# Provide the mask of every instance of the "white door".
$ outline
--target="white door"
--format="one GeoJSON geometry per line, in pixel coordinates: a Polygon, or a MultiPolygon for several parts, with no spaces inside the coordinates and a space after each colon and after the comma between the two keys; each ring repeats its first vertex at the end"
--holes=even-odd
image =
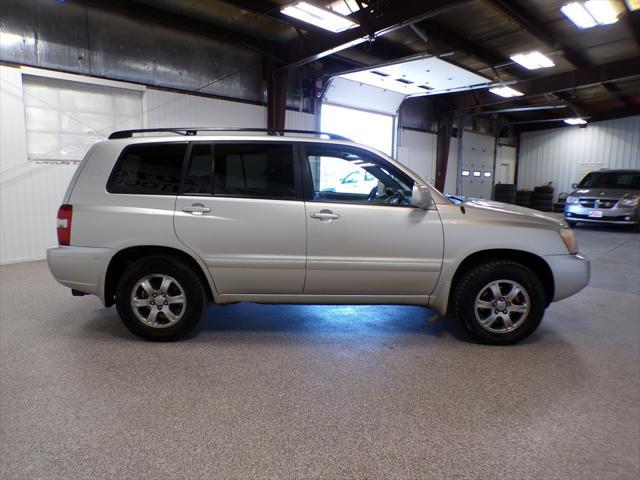
{"type": "Polygon", "coordinates": [[[291,143],[247,143],[192,143],[190,160],[181,195],[177,198],[174,223],[178,238],[198,254],[211,272],[217,291],[223,294],[279,293],[284,294],[301,293],[304,285],[306,252],[306,220],[304,203],[301,198],[300,176],[298,164],[294,160],[291,143]]]}
{"type": "Polygon", "coordinates": [[[383,295],[429,295],[437,282],[442,263],[443,239],[442,225],[437,210],[422,210],[410,206],[413,181],[379,157],[354,147],[317,144],[306,144],[303,159],[307,222],[307,271],[304,292],[308,294],[383,295]],[[334,178],[341,178],[342,172],[362,169],[379,180],[368,193],[338,192],[322,185],[331,185],[334,178]]]}

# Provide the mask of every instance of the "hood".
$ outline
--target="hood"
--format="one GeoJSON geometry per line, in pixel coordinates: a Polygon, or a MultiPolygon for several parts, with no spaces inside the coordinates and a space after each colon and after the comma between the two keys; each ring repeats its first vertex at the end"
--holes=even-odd
{"type": "Polygon", "coordinates": [[[566,228],[567,224],[561,217],[559,218],[547,213],[520,206],[498,202],[491,200],[467,198],[463,204],[468,214],[481,216],[483,221],[500,223],[505,224],[515,224],[526,227],[548,228],[556,230],[560,228],[566,228]]]}
{"type": "Polygon", "coordinates": [[[624,197],[635,196],[640,196],[640,190],[626,189],[614,189],[592,188],[588,189],[577,189],[571,192],[570,196],[580,197],[599,198],[619,199],[624,197]]]}

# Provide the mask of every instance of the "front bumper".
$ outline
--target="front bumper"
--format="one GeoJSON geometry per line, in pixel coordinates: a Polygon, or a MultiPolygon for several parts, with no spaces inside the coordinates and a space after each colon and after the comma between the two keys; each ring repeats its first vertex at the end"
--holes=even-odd
{"type": "Polygon", "coordinates": [[[616,207],[608,209],[594,208],[585,207],[579,204],[565,204],[564,213],[565,220],[575,222],[586,222],[631,225],[636,224],[640,221],[637,207],[620,208],[616,207]]]}
{"type": "Polygon", "coordinates": [[[590,262],[588,258],[581,254],[568,254],[566,255],[552,255],[544,257],[552,272],[555,285],[555,292],[553,301],[561,300],[570,296],[580,291],[588,284],[590,277],[590,262]]]}
{"type": "Polygon", "coordinates": [[[104,285],[107,269],[115,250],[107,248],[81,247],[70,246],[60,246],[47,249],[47,260],[49,268],[54,278],[63,285],[80,292],[97,295],[104,304],[104,285]]]}

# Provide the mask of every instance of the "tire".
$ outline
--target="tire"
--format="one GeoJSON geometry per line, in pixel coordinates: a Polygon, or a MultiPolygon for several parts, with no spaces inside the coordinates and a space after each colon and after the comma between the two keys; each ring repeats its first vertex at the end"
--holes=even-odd
{"type": "Polygon", "coordinates": [[[553,199],[553,193],[535,193],[532,197],[533,201],[539,200],[544,201],[552,201],[553,199]]]}
{"type": "Polygon", "coordinates": [[[180,339],[193,330],[198,323],[205,308],[207,299],[204,288],[197,274],[190,268],[171,258],[156,256],[144,258],[131,264],[126,270],[121,278],[117,288],[116,306],[120,317],[127,328],[134,334],[145,339],[157,341],[172,341],[180,339]],[[166,294],[165,302],[159,305],[156,299],[166,294]],[[133,296],[141,305],[137,308],[133,307],[133,296]],[[173,297],[175,303],[169,303],[173,297]]]}
{"type": "Polygon", "coordinates": [[[516,196],[518,197],[527,198],[531,198],[534,192],[530,190],[519,190],[516,192],[516,196]]]}
{"type": "Polygon", "coordinates": [[[573,221],[566,220],[567,223],[570,228],[575,228],[577,226],[577,222],[573,221]]]}
{"type": "Polygon", "coordinates": [[[505,345],[514,344],[526,338],[534,332],[543,318],[546,306],[545,293],[540,279],[528,268],[516,262],[510,261],[494,261],[479,266],[468,272],[462,279],[456,288],[454,298],[454,311],[457,318],[471,337],[478,342],[495,345],[505,345]],[[498,307],[503,306],[505,310],[514,309],[505,316],[501,311],[498,315],[493,310],[494,296],[498,307]],[[513,304],[506,301],[508,293],[512,292],[514,286],[521,291],[515,296],[513,304]],[[492,293],[491,284],[498,284],[501,296],[492,293]],[[493,308],[488,309],[476,306],[481,301],[493,308]],[[492,317],[493,321],[482,323],[482,319],[489,320],[492,317]],[[510,318],[511,328],[505,319],[510,318]],[[520,312],[515,309],[522,310],[526,307],[526,311],[520,312]]]}
{"type": "Polygon", "coordinates": [[[513,184],[495,184],[494,186],[494,190],[496,193],[499,192],[509,192],[510,194],[515,192],[515,185],[513,184]]]}

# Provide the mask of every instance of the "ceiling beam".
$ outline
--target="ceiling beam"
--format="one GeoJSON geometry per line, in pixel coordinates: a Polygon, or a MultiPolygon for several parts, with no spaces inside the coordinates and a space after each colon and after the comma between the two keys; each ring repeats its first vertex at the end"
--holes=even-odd
{"type": "Polygon", "coordinates": [[[458,94],[459,108],[470,109],[499,105],[529,98],[542,96],[549,93],[566,92],[629,77],[640,76],[640,57],[634,57],[596,66],[581,68],[575,70],[522,81],[511,86],[522,92],[525,96],[499,100],[497,96],[485,90],[480,92],[469,92],[462,94],[458,94]]]}
{"type": "Polygon", "coordinates": [[[417,1],[407,2],[396,2],[383,8],[384,2],[376,3],[375,9],[370,4],[365,11],[360,10],[349,16],[360,25],[366,24],[372,33],[366,34],[362,28],[355,28],[336,34],[330,32],[310,31],[286,45],[284,49],[290,61],[286,68],[294,68],[369,41],[373,41],[392,32],[443,12],[470,0],[432,0],[428,2],[417,1]]]}
{"type": "Polygon", "coordinates": [[[498,11],[506,17],[519,25],[540,41],[552,49],[558,49],[562,50],[564,57],[576,67],[587,67],[591,65],[590,60],[580,51],[571,45],[565,40],[560,38],[547,28],[545,20],[541,19],[536,12],[525,8],[512,0],[485,0],[498,11]]]}

